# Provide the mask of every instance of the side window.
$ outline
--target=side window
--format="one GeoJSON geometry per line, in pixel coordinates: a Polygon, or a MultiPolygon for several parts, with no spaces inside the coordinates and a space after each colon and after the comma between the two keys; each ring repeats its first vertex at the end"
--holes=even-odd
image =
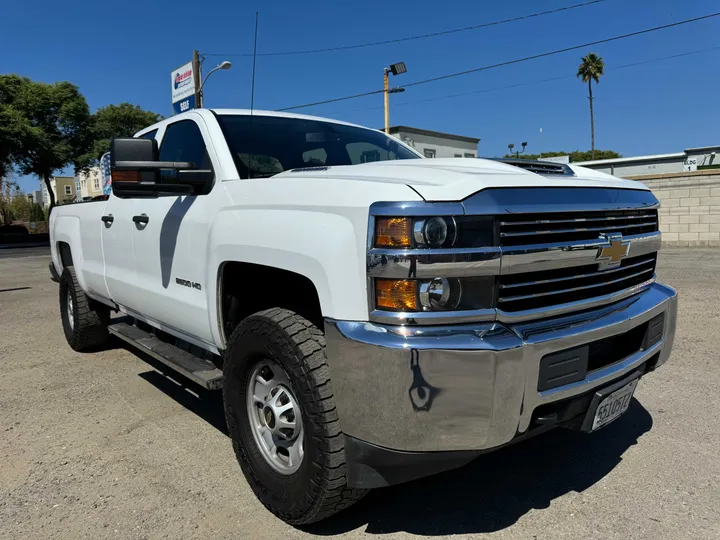
{"type": "MultiPolygon", "coordinates": [[[[212,166],[201,131],[195,122],[191,120],[183,120],[167,126],[159,151],[159,161],[193,162],[198,169],[212,170],[212,166]]],[[[165,183],[177,183],[177,171],[162,170],[160,180],[165,183]]]]}
{"type": "MultiPolygon", "coordinates": [[[[168,125],[163,137],[159,152],[159,161],[190,162],[195,163],[198,169],[211,170],[212,166],[203,137],[197,124],[189,119],[168,125]]],[[[176,175],[171,170],[166,174],[161,174],[161,181],[176,182],[176,175]]]]}
{"type": "Polygon", "coordinates": [[[156,129],[139,136],[141,137],[138,138],[150,139],[154,139],[156,135],[158,130],[156,129]]]}

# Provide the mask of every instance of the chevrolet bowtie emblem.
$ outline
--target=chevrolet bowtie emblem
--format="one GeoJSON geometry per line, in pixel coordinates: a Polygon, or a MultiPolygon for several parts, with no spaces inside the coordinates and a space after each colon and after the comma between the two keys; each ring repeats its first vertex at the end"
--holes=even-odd
{"type": "Polygon", "coordinates": [[[622,259],[627,256],[629,245],[628,241],[624,242],[621,234],[610,234],[601,236],[601,239],[607,239],[607,244],[599,247],[596,259],[598,261],[600,270],[616,267],[620,265],[622,259]]]}

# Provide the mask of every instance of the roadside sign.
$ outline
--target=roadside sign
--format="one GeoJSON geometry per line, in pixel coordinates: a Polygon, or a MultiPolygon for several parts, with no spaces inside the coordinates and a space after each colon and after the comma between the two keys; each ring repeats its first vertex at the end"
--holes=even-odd
{"type": "Polygon", "coordinates": [[[193,62],[189,62],[171,72],[171,90],[173,113],[176,114],[196,108],[195,95],[195,78],[193,70],[193,62]]]}

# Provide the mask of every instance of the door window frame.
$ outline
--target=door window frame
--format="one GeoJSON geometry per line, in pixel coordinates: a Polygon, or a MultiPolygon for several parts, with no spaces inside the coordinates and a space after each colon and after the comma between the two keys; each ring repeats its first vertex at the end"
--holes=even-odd
{"type": "MultiPolygon", "coordinates": [[[[213,172],[213,179],[210,187],[206,193],[192,194],[190,196],[206,196],[212,193],[218,181],[218,170],[221,170],[217,154],[217,150],[209,136],[209,129],[203,118],[198,115],[187,115],[161,124],[148,131],[143,132],[134,136],[137,138],[154,138],[158,144],[158,152],[162,147],[168,127],[181,122],[190,121],[196,124],[203,140],[210,163],[210,167],[213,172]]],[[[177,197],[177,195],[171,194],[160,194],[159,197],[177,197]]]]}

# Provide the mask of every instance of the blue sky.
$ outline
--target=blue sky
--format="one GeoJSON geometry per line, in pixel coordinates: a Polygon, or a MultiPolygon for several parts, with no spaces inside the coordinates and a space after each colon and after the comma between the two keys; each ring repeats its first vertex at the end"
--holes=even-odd
{"type": "MultiPolygon", "coordinates": [[[[199,3],[181,0],[170,3],[129,0],[119,2],[72,0],[62,3],[40,0],[29,2],[2,2],[0,19],[4,21],[0,41],[0,73],[14,72],[44,82],[68,80],[79,86],[92,108],[127,101],[169,116],[170,110],[169,72],[191,59],[193,48],[205,53],[252,53],[255,10],[260,12],[258,47],[259,53],[351,45],[457,28],[575,4],[583,0],[456,1],[447,3],[421,0],[411,3],[369,0],[358,2],[277,0],[273,2],[205,0],[199,3]]],[[[606,61],[606,74],[595,91],[596,148],[610,148],[628,156],[679,151],[687,147],[719,144],[715,100],[720,77],[720,17],[681,27],[407,89],[405,93],[392,95],[391,123],[480,137],[479,155],[503,155],[509,143],[528,141],[528,152],[589,149],[590,137],[587,89],[573,77],[583,53],[598,52],[606,61]],[[617,66],[712,48],[697,54],[625,68],[617,66]],[[468,92],[480,92],[451,99],[434,99],[468,92]]],[[[718,11],[717,0],[607,0],[599,4],[509,24],[404,43],[317,54],[258,58],[255,97],[255,108],[275,109],[382,88],[382,67],[403,60],[409,71],[392,82],[401,84],[605,38],[718,11]]],[[[206,56],[205,71],[225,59],[233,61],[233,69],[214,74],[205,88],[206,107],[249,107],[251,57],[206,56]]],[[[382,127],[382,94],[296,111],[382,127]]],[[[38,189],[35,178],[22,178],[24,190],[38,189]]]]}

